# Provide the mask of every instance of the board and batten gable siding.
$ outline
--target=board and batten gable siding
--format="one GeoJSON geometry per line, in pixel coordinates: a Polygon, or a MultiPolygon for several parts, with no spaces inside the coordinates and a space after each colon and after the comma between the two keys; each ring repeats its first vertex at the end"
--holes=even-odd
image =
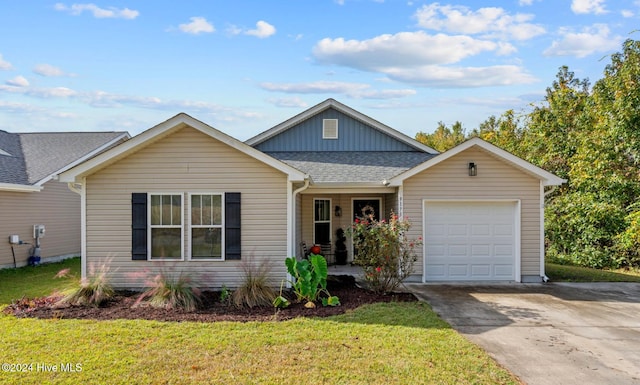
{"type": "Polygon", "coordinates": [[[416,151],[416,149],[366,124],[332,108],[329,108],[269,139],[255,146],[259,150],[264,152],[291,151],[416,151]],[[323,119],[338,119],[338,139],[323,139],[323,119]]]}
{"type": "MultiPolygon", "coordinates": [[[[404,216],[409,218],[412,225],[409,237],[416,238],[423,235],[423,224],[420,219],[423,215],[424,200],[468,200],[473,201],[484,200],[521,200],[521,276],[540,276],[540,180],[512,166],[481,149],[472,147],[424,171],[405,180],[403,186],[403,208],[404,216]],[[477,176],[472,177],[468,175],[468,162],[475,162],[478,168],[477,176]]],[[[423,270],[423,248],[417,249],[418,259],[414,272],[421,275],[423,270]]]]}
{"type": "Polygon", "coordinates": [[[143,285],[142,272],[168,272],[188,274],[200,287],[236,287],[243,279],[243,263],[259,264],[263,260],[268,260],[272,267],[270,281],[277,287],[286,276],[285,260],[287,248],[287,175],[223,143],[189,127],[185,127],[159,140],[88,177],[86,181],[86,199],[87,259],[89,270],[92,263],[99,263],[109,258],[115,287],[139,287],[143,285]],[[242,261],[190,261],[187,254],[188,244],[188,201],[190,192],[212,193],[241,192],[242,261]],[[184,261],[132,261],[131,250],[131,231],[132,222],[131,205],[132,193],[182,193],[184,216],[184,261]]]}
{"type": "Polygon", "coordinates": [[[67,184],[52,180],[45,183],[42,190],[38,192],[16,192],[0,191],[0,212],[2,216],[0,222],[0,233],[5,238],[0,244],[0,267],[13,267],[13,258],[11,248],[7,238],[11,235],[19,235],[20,240],[32,244],[14,245],[17,265],[22,266],[27,264],[30,250],[35,241],[33,237],[33,225],[44,224],[46,231],[45,235],[41,240],[41,250],[42,262],[57,260],[57,257],[66,257],[79,256],[81,248],[80,196],[68,189],[67,184]]]}

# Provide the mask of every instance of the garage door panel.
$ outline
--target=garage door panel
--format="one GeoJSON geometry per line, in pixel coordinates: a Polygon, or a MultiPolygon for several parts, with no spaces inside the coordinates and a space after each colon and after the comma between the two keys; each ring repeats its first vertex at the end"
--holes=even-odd
{"type": "Polygon", "coordinates": [[[425,215],[425,279],[437,281],[456,280],[515,280],[516,239],[516,202],[426,202],[425,215]]]}
{"type": "Polygon", "coordinates": [[[469,265],[465,264],[452,264],[448,265],[448,273],[449,277],[456,277],[463,278],[468,276],[468,273],[469,265]]]}
{"type": "Polygon", "coordinates": [[[487,278],[490,277],[491,273],[492,270],[491,265],[485,264],[480,265],[474,264],[472,265],[471,266],[471,275],[477,277],[483,277],[487,278]]]}
{"type": "Polygon", "coordinates": [[[485,224],[472,224],[471,227],[471,235],[474,236],[486,236],[491,235],[491,228],[489,225],[485,224]]]}
{"type": "Polygon", "coordinates": [[[491,254],[491,245],[487,244],[482,245],[476,244],[475,244],[471,246],[471,252],[472,250],[471,256],[474,257],[489,257],[491,254]]]}

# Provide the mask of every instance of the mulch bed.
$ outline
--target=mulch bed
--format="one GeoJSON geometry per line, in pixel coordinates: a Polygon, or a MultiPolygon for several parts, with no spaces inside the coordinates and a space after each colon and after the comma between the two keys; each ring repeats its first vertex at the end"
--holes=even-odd
{"type": "Polygon", "coordinates": [[[25,299],[17,301],[5,308],[4,312],[20,317],[51,319],[83,319],[102,320],[125,319],[140,319],[177,322],[184,321],[209,322],[224,321],[246,322],[251,321],[280,321],[300,317],[326,317],[341,314],[366,304],[381,302],[408,302],[417,300],[413,294],[401,292],[384,295],[375,293],[358,286],[353,278],[348,276],[330,277],[328,288],[332,295],[339,297],[341,305],[333,307],[318,305],[314,308],[306,308],[303,303],[293,303],[285,309],[276,309],[272,307],[252,308],[239,308],[219,302],[219,292],[204,292],[202,304],[197,311],[191,312],[142,306],[132,307],[141,293],[135,292],[118,292],[115,298],[101,307],[71,306],[54,305],[60,298],[55,296],[32,299],[25,299]]]}

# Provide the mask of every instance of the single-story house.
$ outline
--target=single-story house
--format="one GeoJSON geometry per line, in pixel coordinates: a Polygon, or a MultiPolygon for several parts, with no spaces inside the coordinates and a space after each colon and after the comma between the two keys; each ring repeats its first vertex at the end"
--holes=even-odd
{"type": "Polygon", "coordinates": [[[20,266],[26,265],[33,254],[36,243],[40,245],[39,255],[42,262],[52,261],[71,256],[79,256],[81,247],[80,197],[56,180],[58,174],[109,148],[127,140],[130,136],[125,132],[68,132],[12,133],[0,130],[0,234],[4,241],[0,241],[0,268],[20,266]],[[34,227],[39,229],[37,242],[34,227]]]}
{"type": "Polygon", "coordinates": [[[265,261],[271,264],[271,277],[276,285],[286,278],[285,257],[302,255],[301,245],[325,244],[331,255],[337,229],[347,229],[355,217],[369,212],[382,219],[392,211],[411,220],[410,237],[424,239],[412,281],[483,281],[540,282],[544,276],[544,189],[564,183],[562,179],[476,137],[442,154],[405,135],[331,98],[252,138],[244,143],[183,113],[177,115],[115,147],[62,173],[59,180],[70,183],[82,196],[82,258],[84,275],[89,265],[110,259],[113,282],[117,287],[140,287],[140,272],[175,271],[190,275],[200,286],[235,286],[242,281],[244,264],[265,261]]]}

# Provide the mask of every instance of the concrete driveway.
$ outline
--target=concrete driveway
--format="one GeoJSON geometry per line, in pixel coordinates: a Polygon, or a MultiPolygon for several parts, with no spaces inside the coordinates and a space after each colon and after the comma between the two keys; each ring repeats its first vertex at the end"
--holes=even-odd
{"type": "Polygon", "coordinates": [[[471,341],[482,347],[501,364],[529,385],[556,384],[617,384],[640,384],[640,283],[548,283],[544,284],[447,285],[431,284],[407,284],[408,288],[431,305],[435,312],[471,341]]]}

